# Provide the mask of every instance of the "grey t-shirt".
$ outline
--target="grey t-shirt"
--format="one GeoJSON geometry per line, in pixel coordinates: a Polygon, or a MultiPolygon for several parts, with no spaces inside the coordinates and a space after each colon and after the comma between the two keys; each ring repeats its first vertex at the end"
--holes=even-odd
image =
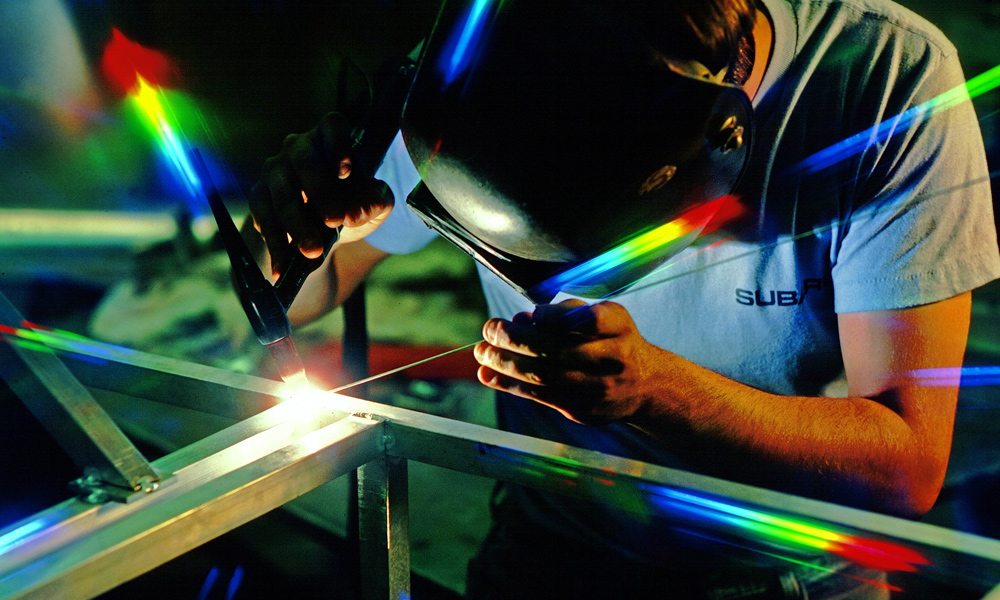
{"type": "MultiPolygon", "coordinates": [[[[837,313],[901,308],[940,301],[1000,277],[1000,264],[982,139],[971,102],[940,100],[941,95],[963,86],[965,80],[953,46],[935,27],[900,6],[880,0],[787,1],[764,0],[775,27],[775,48],[761,88],[754,101],[755,137],[749,170],[735,193],[742,214],[713,235],[692,246],[614,300],[626,306],[645,339],[739,382],[776,394],[817,395],[843,371],[837,325],[837,313]]],[[[505,400],[498,405],[502,424],[513,431],[669,466],[684,467],[669,451],[626,425],[580,426],[531,401],[505,400]]],[[[526,508],[545,526],[640,553],[647,541],[610,509],[602,519],[589,504],[578,515],[563,499],[532,495],[526,508]]],[[[397,208],[381,229],[367,239],[388,252],[410,251],[434,237],[409,211],[397,208]]],[[[481,267],[481,278],[491,314],[504,317],[533,308],[529,302],[481,267]]],[[[388,160],[383,174],[390,180],[402,175],[396,198],[403,198],[417,179],[402,150],[400,164],[388,160]]]]}

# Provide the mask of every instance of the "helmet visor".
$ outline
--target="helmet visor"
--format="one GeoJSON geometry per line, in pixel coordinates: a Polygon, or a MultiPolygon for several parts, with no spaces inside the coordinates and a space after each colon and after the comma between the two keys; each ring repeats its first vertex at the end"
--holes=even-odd
{"type": "Polygon", "coordinates": [[[751,138],[751,107],[743,91],[736,87],[678,73],[647,43],[634,25],[616,13],[610,3],[514,0],[498,1],[447,2],[424,50],[403,115],[402,132],[424,186],[408,202],[432,226],[535,301],[545,301],[561,290],[585,296],[606,296],[625,288],[691,243],[707,222],[718,199],[731,193],[746,165],[751,138]]]}

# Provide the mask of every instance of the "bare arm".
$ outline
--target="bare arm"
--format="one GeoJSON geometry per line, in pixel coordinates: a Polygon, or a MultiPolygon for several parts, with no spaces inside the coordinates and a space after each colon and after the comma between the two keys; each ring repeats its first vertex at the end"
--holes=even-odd
{"type": "Polygon", "coordinates": [[[288,315],[294,324],[300,325],[316,319],[343,303],[346,299],[368,275],[388,254],[376,248],[363,240],[336,246],[320,269],[310,275],[292,305],[288,315]]]}
{"type": "Polygon", "coordinates": [[[592,306],[593,322],[582,344],[579,336],[553,352],[551,330],[540,336],[538,323],[552,318],[553,306],[508,321],[492,320],[483,328],[486,341],[477,348],[481,380],[488,385],[539,401],[582,423],[624,420],[645,431],[711,473],[852,505],[915,517],[929,510],[940,489],[949,455],[958,384],[941,387],[922,387],[911,374],[912,369],[961,366],[969,324],[970,296],[965,294],[944,301],[909,309],[840,315],[839,321],[850,396],[846,398],[779,396],[733,381],[641,339],[625,309],[611,302],[592,306]]]}

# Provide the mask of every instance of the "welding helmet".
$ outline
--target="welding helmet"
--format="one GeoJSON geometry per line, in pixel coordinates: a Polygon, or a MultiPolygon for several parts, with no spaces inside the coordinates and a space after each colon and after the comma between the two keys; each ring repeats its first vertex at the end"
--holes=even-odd
{"type": "Polygon", "coordinates": [[[749,155],[752,107],[741,88],[678,72],[653,50],[636,23],[618,15],[611,2],[507,0],[446,1],[432,33],[426,41],[402,116],[402,134],[422,182],[407,202],[424,221],[534,302],[548,302],[559,290],[591,298],[610,296],[634,283],[695,240],[742,175],[749,155]]]}

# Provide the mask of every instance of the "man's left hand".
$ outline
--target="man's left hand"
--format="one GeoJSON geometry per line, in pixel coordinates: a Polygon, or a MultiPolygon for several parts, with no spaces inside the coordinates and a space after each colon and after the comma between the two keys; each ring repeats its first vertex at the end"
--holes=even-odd
{"type": "Polygon", "coordinates": [[[531,313],[518,313],[512,320],[490,319],[483,327],[484,341],[475,346],[475,356],[480,365],[477,378],[489,387],[533,400],[555,409],[571,420],[587,424],[598,424],[631,419],[641,412],[651,400],[650,386],[656,372],[665,368],[669,353],[650,344],[641,336],[626,309],[617,303],[605,302],[589,305],[577,300],[567,300],[558,304],[540,305],[531,313]]]}

